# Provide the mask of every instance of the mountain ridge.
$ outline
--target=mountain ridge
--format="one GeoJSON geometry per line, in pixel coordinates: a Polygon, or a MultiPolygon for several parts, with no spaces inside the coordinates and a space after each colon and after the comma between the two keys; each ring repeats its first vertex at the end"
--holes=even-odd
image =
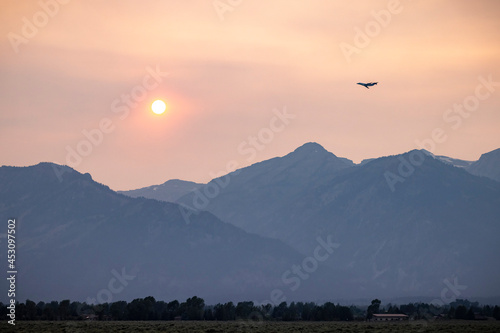
{"type": "MultiPolygon", "coordinates": [[[[59,178],[53,170],[62,167],[48,163],[27,167],[0,167],[1,215],[16,218],[17,255],[22,266],[17,277],[20,288],[17,297],[35,299],[95,299],[102,290],[109,296],[108,283],[115,273],[134,277],[118,295],[113,294],[113,298],[128,299],[144,297],[144,293],[158,297],[182,299],[196,294],[213,302],[231,299],[269,298],[269,291],[284,285],[280,278],[282,272],[301,260],[301,256],[293,249],[278,241],[250,234],[230,224],[221,221],[210,212],[197,212],[186,220],[182,207],[177,204],[142,198],[132,198],[116,193],[104,185],[94,182],[90,176],[66,169],[59,178]]],[[[6,238],[0,238],[0,246],[5,246],[6,238]]],[[[2,251],[0,258],[6,261],[6,254],[2,251]]],[[[8,289],[5,278],[0,285],[8,289]]]]}
{"type": "Polygon", "coordinates": [[[494,150],[484,154],[482,154],[479,160],[472,163],[467,169],[470,173],[479,176],[483,176],[500,182],[500,148],[494,150]]]}
{"type": "MultiPolygon", "coordinates": [[[[435,155],[425,149],[421,149],[421,151],[446,164],[462,168],[475,175],[487,177],[500,182],[500,176],[497,171],[500,167],[500,148],[486,153],[482,154],[483,159],[494,152],[496,157],[493,161],[495,164],[487,170],[481,171],[474,171],[479,169],[483,162],[479,163],[481,159],[474,161],[463,160],[441,155],[435,155]]],[[[303,158],[307,155],[315,153],[326,154],[345,162],[347,166],[360,166],[380,158],[391,156],[396,156],[401,154],[384,156],[373,158],[364,159],[357,164],[346,158],[338,157],[334,154],[328,151],[322,146],[315,142],[308,142],[297,148],[293,151],[281,157],[276,157],[255,163],[249,166],[241,168],[227,174],[211,180],[212,181],[236,174],[241,170],[273,160],[277,158],[282,158],[292,154],[300,154],[303,158]]],[[[116,192],[133,197],[137,197],[147,195],[146,197],[166,201],[170,201],[173,199],[165,200],[160,197],[163,195],[171,195],[169,193],[155,194],[148,191],[155,187],[159,188],[171,181],[175,181],[184,182],[190,184],[195,184],[196,190],[207,184],[191,182],[187,180],[171,179],[161,184],[149,186],[131,190],[116,192]]],[[[178,200],[182,195],[178,197],[175,195],[178,200]]],[[[188,194],[188,191],[183,195],[188,194]]]]}
{"type": "MultiPolygon", "coordinates": [[[[491,277],[500,275],[499,271],[474,262],[467,249],[474,248],[476,255],[489,257],[491,251],[500,252],[496,237],[499,232],[500,200],[500,185],[489,178],[480,178],[469,173],[462,167],[456,167],[439,159],[427,157],[422,151],[414,150],[404,154],[382,157],[360,165],[355,165],[325,172],[320,163],[315,163],[315,167],[308,169],[308,162],[293,164],[301,168],[290,169],[281,167],[292,156],[271,159],[235,172],[227,185],[211,198],[203,208],[249,232],[279,239],[306,255],[313,249],[315,236],[330,233],[342,245],[338,254],[346,259],[332,262],[332,269],[348,272],[355,283],[349,287],[362,286],[368,290],[378,289],[388,291],[389,286],[399,293],[391,296],[412,295],[435,289],[441,280],[458,272],[472,285],[474,278],[473,266],[481,274],[482,284],[472,291],[485,296],[488,288],[495,289],[491,277]],[[422,256],[417,249],[426,246],[425,255],[430,257],[428,268],[421,267],[422,256]],[[388,174],[397,180],[393,183],[389,182],[388,174]],[[405,236],[405,228],[411,232],[412,237],[405,236]],[[437,258],[448,258],[445,265],[437,258]],[[307,175],[306,180],[294,175],[307,175]],[[389,259],[379,258],[382,253],[389,259]],[[277,176],[274,170],[281,170],[277,176]]],[[[190,194],[179,200],[188,205],[194,201],[190,194]]]]}
{"type": "Polygon", "coordinates": [[[167,181],[162,184],[158,185],[153,185],[138,189],[125,191],[117,191],[117,193],[123,194],[134,198],[141,197],[163,201],[174,202],[183,196],[198,189],[204,185],[204,184],[181,180],[179,179],[173,179],[167,181]]]}
{"type": "MultiPolygon", "coordinates": [[[[188,292],[198,290],[201,297],[220,297],[255,299],[267,299],[273,287],[287,291],[294,280],[287,272],[312,258],[319,237],[330,237],[338,246],[327,261],[319,263],[310,278],[299,281],[300,289],[292,294],[294,300],[329,296],[335,298],[437,296],[443,288],[443,280],[459,279],[459,284],[468,286],[463,296],[483,297],[500,293],[496,282],[500,277],[500,268],[487,264],[499,253],[500,184],[492,179],[473,175],[464,167],[459,167],[418,150],[374,159],[360,164],[336,156],[315,143],[307,143],[287,155],[260,162],[220,177],[187,192],[174,203],[142,198],[133,198],[114,192],[105,185],[94,182],[89,174],[82,174],[67,167],[46,163],[28,167],[0,167],[0,213],[18,216],[24,235],[18,248],[31,256],[25,272],[39,276],[43,281],[52,279],[51,271],[70,266],[56,283],[44,285],[47,291],[62,285],[66,294],[73,298],[83,296],[64,283],[64,279],[86,286],[86,290],[100,290],[109,278],[110,269],[137,270],[137,282],[142,290],[167,290],[177,298],[189,297],[188,292]],[[95,265],[99,276],[92,276],[89,261],[92,257],[100,258],[95,265]],[[43,267],[36,262],[47,262],[48,258],[56,258],[57,265],[50,262],[43,267]],[[73,260],[87,269],[77,268],[73,260]]],[[[487,171],[495,170],[496,154],[486,155],[487,171]]],[[[36,285],[21,279],[27,290],[36,290],[36,285]]],[[[130,288],[122,297],[135,297],[136,288],[130,288]]],[[[171,185],[193,184],[185,181],[167,182],[171,185]]]]}

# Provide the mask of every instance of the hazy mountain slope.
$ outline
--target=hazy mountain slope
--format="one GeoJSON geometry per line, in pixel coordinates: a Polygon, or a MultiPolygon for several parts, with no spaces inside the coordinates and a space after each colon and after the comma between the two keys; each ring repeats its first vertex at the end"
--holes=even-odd
{"type": "MultiPolygon", "coordinates": [[[[280,278],[283,272],[302,259],[294,250],[277,241],[249,234],[229,224],[222,222],[210,213],[202,212],[191,216],[188,223],[178,205],[143,198],[135,199],[115,193],[107,187],[94,182],[88,174],[84,175],[74,171],[64,173],[60,182],[52,164],[43,163],[30,167],[0,167],[0,212],[4,220],[13,217],[17,218],[17,262],[19,266],[17,298],[38,300],[99,298],[116,300],[153,295],[161,299],[186,298],[196,294],[210,301],[269,298],[270,289],[284,285],[280,278]],[[134,276],[122,285],[116,275],[134,276]]],[[[6,248],[6,238],[0,238],[0,246],[6,248]]],[[[5,251],[1,251],[0,260],[6,262],[5,251]]],[[[1,287],[7,291],[7,282],[4,278],[1,287]]],[[[303,288],[304,294],[311,292],[303,288]]]]}
{"type": "MultiPolygon", "coordinates": [[[[270,222],[265,218],[286,207],[302,194],[305,188],[313,188],[332,178],[341,170],[355,166],[353,162],[347,159],[337,157],[316,143],[306,143],[288,155],[267,160],[239,170],[217,179],[213,180],[196,192],[182,197],[178,201],[190,207],[198,209],[207,209],[225,221],[230,221],[237,226],[241,227],[248,231],[275,237],[274,233],[268,234],[271,230],[265,226],[270,222]]],[[[288,231],[271,228],[279,233],[288,231]]]]}
{"type": "MultiPolygon", "coordinates": [[[[439,296],[451,284],[460,284],[459,297],[500,295],[500,267],[494,264],[500,252],[500,183],[485,177],[480,177],[418,151],[370,160],[358,165],[329,153],[317,144],[309,143],[284,156],[255,164],[214,180],[178,200],[185,205],[211,211],[223,220],[253,233],[283,241],[288,247],[279,242],[246,233],[206,212],[191,213],[186,220],[186,207],[142,198],[135,199],[120,195],[74,171],[63,175],[64,182],[59,182],[50,163],[27,168],[1,167],[0,172],[0,211],[5,219],[16,216],[19,220],[19,256],[25,260],[19,279],[28,294],[69,298],[94,297],[107,286],[114,273],[123,269],[138,275],[115,299],[142,297],[147,294],[168,298],[184,298],[194,294],[213,300],[244,299],[260,300],[269,299],[271,290],[281,288],[289,300],[386,297],[439,296]],[[330,238],[339,246],[322,261],[318,255],[318,237],[330,238]],[[311,272],[298,279],[295,269],[304,268],[311,272]],[[301,287],[294,291],[290,288],[298,281],[301,287]],[[303,253],[299,256],[291,247],[303,253]]],[[[4,238],[0,238],[0,246],[4,246],[4,238]]],[[[4,254],[0,252],[0,260],[5,260],[4,254]]]]}
{"type": "Polygon", "coordinates": [[[487,153],[483,154],[478,161],[471,164],[467,169],[471,173],[475,175],[487,177],[500,182],[500,148],[487,153]]]}
{"type": "Polygon", "coordinates": [[[401,295],[421,295],[431,290],[438,293],[444,286],[442,280],[454,276],[467,286],[469,295],[483,295],[500,294],[500,289],[496,283],[500,276],[500,269],[490,264],[500,253],[500,186],[492,181],[475,177],[460,169],[443,164],[429,157],[401,182],[397,183],[393,193],[385,178],[386,171],[398,175],[402,160],[410,161],[411,152],[403,155],[378,159],[360,167],[348,171],[322,186],[304,194],[301,201],[288,211],[286,222],[296,229],[285,241],[290,244],[307,244],[309,240],[319,233],[333,234],[341,246],[338,253],[341,260],[329,262],[339,268],[344,268],[358,277],[355,283],[370,290],[382,289],[389,293],[396,291],[401,295]]]}
{"type": "Polygon", "coordinates": [[[117,192],[134,198],[141,197],[159,200],[169,202],[174,202],[181,197],[202,187],[205,184],[201,184],[193,182],[174,179],[175,180],[170,180],[160,185],[155,185],[133,190],[125,191],[119,191],[117,192]]]}
{"type": "Polygon", "coordinates": [[[473,161],[469,161],[458,159],[452,158],[447,156],[439,155],[435,155],[429,151],[428,151],[424,149],[419,150],[428,156],[432,157],[446,164],[457,167],[466,169],[473,163],[475,163],[473,161]]]}
{"type": "Polygon", "coordinates": [[[443,162],[456,167],[467,168],[472,164],[474,163],[473,161],[469,161],[451,158],[446,156],[438,155],[440,156],[434,156],[438,159],[443,162]]]}
{"type": "MultiPolygon", "coordinates": [[[[496,182],[469,174],[462,168],[457,168],[415,151],[401,155],[375,159],[359,166],[332,168],[325,166],[325,158],[328,154],[318,149],[299,149],[285,157],[272,159],[235,172],[219,179],[220,185],[217,194],[207,199],[203,207],[225,220],[234,223],[248,231],[282,240],[305,254],[313,250],[318,235],[332,235],[341,246],[331,264],[332,268],[339,269],[352,278],[344,287],[354,292],[375,291],[394,296],[438,294],[443,287],[443,279],[458,276],[469,283],[469,291],[477,296],[500,291],[495,281],[500,277],[499,268],[490,264],[500,252],[500,186],[496,182]],[[387,171],[399,179],[392,191],[386,179],[387,171]],[[400,165],[419,155],[418,166],[400,165]],[[293,166],[283,162],[294,160],[293,166]]],[[[187,196],[180,199],[187,204],[197,201],[197,196],[187,196]]],[[[218,184],[216,179],[208,184],[218,184]]],[[[201,189],[198,198],[205,192],[201,189]]],[[[329,161],[340,162],[334,158],[329,161]]]]}
{"type": "Polygon", "coordinates": [[[453,158],[445,156],[438,156],[431,153],[425,150],[421,150],[431,156],[442,162],[456,167],[463,168],[469,172],[474,175],[487,177],[496,181],[500,181],[500,148],[481,155],[480,159],[476,161],[467,161],[453,158]]]}

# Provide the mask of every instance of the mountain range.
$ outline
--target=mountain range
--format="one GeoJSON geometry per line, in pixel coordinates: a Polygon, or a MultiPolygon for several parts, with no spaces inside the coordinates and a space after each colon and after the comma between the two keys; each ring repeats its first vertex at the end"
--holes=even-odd
{"type": "Polygon", "coordinates": [[[182,196],[177,202],[194,209],[207,210],[222,219],[252,233],[281,240],[306,256],[314,249],[316,236],[330,234],[341,246],[334,257],[326,263],[338,275],[340,270],[353,284],[352,289],[361,294],[373,290],[393,297],[439,293],[443,286],[443,280],[458,276],[465,281],[483,280],[478,284],[470,282],[469,292],[488,296],[495,284],[492,276],[499,277],[500,269],[478,264],[500,254],[500,246],[496,245],[500,228],[500,183],[493,180],[500,165],[500,150],[485,154],[476,162],[468,162],[418,151],[364,161],[358,165],[347,159],[337,157],[316,143],[307,143],[288,155],[258,163],[213,180],[204,186],[182,196]]]}
{"type": "MultiPolygon", "coordinates": [[[[16,218],[17,298],[48,301],[66,299],[103,302],[137,298],[151,295],[164,300],[183,299],[196,295],[214,301],[256,298],[268,299],[270,290],[282,287],[281,274],[303,258],[296,251],[281,242],[248,233],[232,225],[221,221],[210,212],[199,212],[186,218],[189,212],[177,204],[142,198],[135,199],[119,194],[92,180],[90,174],[81,174],[69,168],[49,163],[43,163],[30,167],[0,167],[0,212],[4,219],[16,218]]],[[[0,236],[0,247],[6,248],[6,233],[0,236]]],[[[1,251],[0,259],[7,263],[6,251],[1,251]]],[[[7,280],[3,278],[1,286],[8,291],[7,280]]]]}
{"type": "Polygon", "coordinates": [[[169,180],[162,184],[150,186],[134,190],[124,191],[118,191],[118,192],[134,198],[141,197],[159,200],[169,202],[174,202],[183,196],[190,192],[192,192],[206,185],[189,181],[185,181],[177,179],[172,179],[174,180],[169,180]]]}
{"type": "MultiPolygon", "coordinates": [[[[500,252],[500,185],[498,177],[500,149],[485,154],[476,162],[461,161],[416,150],[398,155],[367,160],[357,165],[347,159],[335,156],[316,143],[307,143],[288,154],[248,166],[203,184],[174,180],[145,188],[118,193],[92,180],[91,176],[57,164],[43,163],[29,167],[0,167],[0,211],[5,218],[17,217],[20,297],[43,300],[71,298],[80,300],[129,299],[151,295],[161,299],[182,299],[195,295],[212,302],[244,300],[322,300],[427,296],[439,296],[454,283],[455,296],[461,298],[468,296],[486,297],[500,295],[500,267],[494,264],[500,252]],[[109,281],[123,281],[123,288],[118,288],[109,281]],[[118,279],[119,274],[128,276],[129,280],[118,279]]],[[[7,261],[2,251],[0,260],[7,261]]]]}

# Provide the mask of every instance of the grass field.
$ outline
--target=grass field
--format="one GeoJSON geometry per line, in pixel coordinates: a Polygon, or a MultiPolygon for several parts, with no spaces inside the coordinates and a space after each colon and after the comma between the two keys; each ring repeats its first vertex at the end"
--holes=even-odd
{"type": "Polygon", "coordinates": [[[5,320],[0,325],[0,332],[54,332],[80,333],[95,332],[103,333],[134,332],[161,332],[184,333],[225,333],[235,332],[244,333],[248,332],[263,333],[324,333],[331,332],[354,333],[367,333],[371,332],[380,333],[392,332],[405,333],[435,332],[444,333],[469,333],[473,332],[496,333],[500,332],[500,321],[486,321],[482,322],[474,321],[418,322],[381,323],[355,322],[237,322],[161,322],[157,321],[151,322],[46,322],[42,321],[36,322],[25,321],[17,322],[15,326],[9,325],[5,320]]]}

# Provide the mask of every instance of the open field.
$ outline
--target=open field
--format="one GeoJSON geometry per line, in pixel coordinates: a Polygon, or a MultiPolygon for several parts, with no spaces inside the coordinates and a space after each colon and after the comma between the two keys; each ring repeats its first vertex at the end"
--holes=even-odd
{"type": "Polygon", "coordinates": [[[500,321],[486,321],[482,322],[468,321],[425,322],[425,321],[398,323],[338,322],[220,322],[163,322],[159,321],[143,322],[48,322],[41,321],[37,322],[17,322],[15,326],[10,325],[4,320],[0,325],[0,332],[54,332],[80,333],[95,332],[103,333],[110,332],[161,332],[184,333],[223,333],[238,332],[243,333],[247,332],[264,333],[324,333],[331,332],[354,333],[366,333],[370,332],[381,333],[391,332],[406,333],[423,333],[428,332],[451,333],[469,333],[474,332],[495,333],[500,332],[500,321]]]}

